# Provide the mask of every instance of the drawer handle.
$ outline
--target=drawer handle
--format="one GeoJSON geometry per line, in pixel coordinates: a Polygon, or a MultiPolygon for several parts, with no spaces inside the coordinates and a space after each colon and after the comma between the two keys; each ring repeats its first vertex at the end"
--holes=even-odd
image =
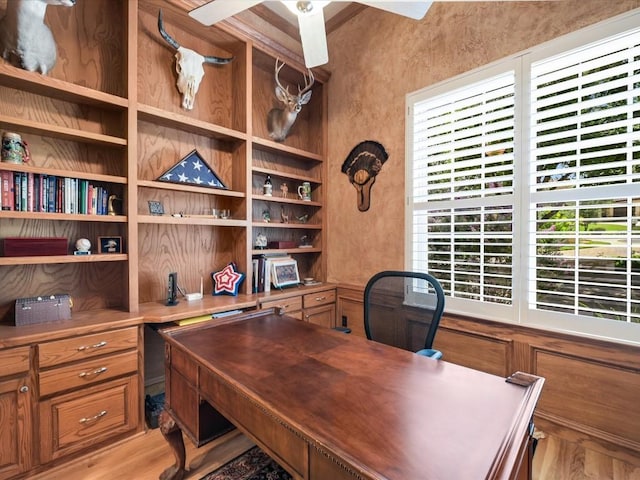
{"type": "Polygon", "coordinates": [[[315,301],[322,301],[326,300],[326,296],[321,296],[323,297],[315,297],[315,301]]]}
{"type": "Polygon", "coordinates": [[[21,386],[19,390],[21,394],[22,393],[27,393],[29,391],[29,387],[25,385],[24,385],[22,386],[21,386]]]}
{"type": "Polygon", "coordinates": [[[101,367],[91,372],[81,372],[79,375],[79,377],[87,377],[93,375],[98,375],[107,371],[107,367],[101,367]]]}
{"type": "Polygon", "coordinates": [[[106,341],[102,341],[100,342],[92,345],[86,346],[81,346],[77,348],[77,351],[83,351],[91,349],[95,349],[103,347],[107,345],[107,343],[106,341]]]}
{"type": "Polygon", "coordinates": [[[93,422],[106,415],[107,413],[106,409],[101,411],[101,412],[92,417],[85,417],[79,420],[79,423],[84,424],[91,422],[93,422]]]}

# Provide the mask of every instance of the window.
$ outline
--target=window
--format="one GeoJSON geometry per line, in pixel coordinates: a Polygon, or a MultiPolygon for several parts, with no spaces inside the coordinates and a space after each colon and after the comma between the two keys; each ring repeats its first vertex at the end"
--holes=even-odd
{"type": "Polygon", "coordinates": [[[640,344],[640,45],[639,10],[563,38],[407,96],[407,268],[432,274],[440,280],[447,295],[447,311],[626,341],[640,344]]]}

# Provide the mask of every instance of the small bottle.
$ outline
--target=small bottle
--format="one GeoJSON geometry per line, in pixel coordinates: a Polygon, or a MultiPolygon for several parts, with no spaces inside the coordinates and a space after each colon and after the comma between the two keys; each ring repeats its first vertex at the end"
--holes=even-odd
{"type": "Polygon", "coordinates": [[[263,194],[266,196],[272,196],[272,191],[273,187],[270,175],[267,175],[266,179],[263,186],[263,194]]]}

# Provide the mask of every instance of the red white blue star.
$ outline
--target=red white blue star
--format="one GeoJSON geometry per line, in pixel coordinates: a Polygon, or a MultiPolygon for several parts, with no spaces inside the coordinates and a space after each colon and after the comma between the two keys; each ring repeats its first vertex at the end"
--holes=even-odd
{"type": "Polygon", "coordinates": [[[238,294],[239,288],[245,276],[243,273],[235,271],[235,264],[230,263],[221,270],[222,271],[212,273],[214,288],[213,294],[216,295],[226,294],[235,296],[238,294]]]}

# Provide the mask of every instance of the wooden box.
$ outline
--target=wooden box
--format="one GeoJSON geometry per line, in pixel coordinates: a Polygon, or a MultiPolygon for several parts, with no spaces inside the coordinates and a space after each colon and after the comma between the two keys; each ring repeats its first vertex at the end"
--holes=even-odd
{"type": "Polygon", "coordinates": [[[267,248],[272,249],[285,249],[296,248],[298,244],[294,241],[271,241],[269,242],[268,243],[267,248]]]}
{"type": "Polygon", "coordinates": [[[68,255],[68,241],[66,238],[52,237],[39,237],[41,238],[25,237],[19,238],[4,238],[3,245],[4,256],[8,257],[27,256],[41,256],[64,255],[68,255]]]}

